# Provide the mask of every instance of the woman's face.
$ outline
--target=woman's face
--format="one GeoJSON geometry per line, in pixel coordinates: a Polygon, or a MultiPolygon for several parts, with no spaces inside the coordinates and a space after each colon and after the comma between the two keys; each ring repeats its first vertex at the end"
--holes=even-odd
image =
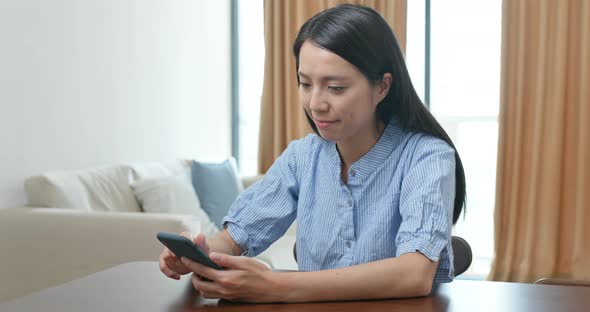
{"type": "Polygon", "coordinates": [[[387,94],[391,80],[391,74],[385,74],[384,82],[376,85],[371,84],[365,76],[353,65],[334,53],[316,46],[308,40],[302,45],[299,56],[299,69],[298,73],[300,81],[299,92],[300,99],[304,108],[315,124],[322,137],[327,140],[339,142],[361,140],[377,131],[375,113],[377,105],[387,94]]]}

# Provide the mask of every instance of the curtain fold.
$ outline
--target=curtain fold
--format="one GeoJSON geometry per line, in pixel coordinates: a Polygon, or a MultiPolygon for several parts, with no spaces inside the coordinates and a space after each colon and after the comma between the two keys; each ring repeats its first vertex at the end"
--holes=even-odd
{"type": "Polygon", "coordinates": [[[290,141],[303,137],[312,131],[308,124],[298,98],[295,64],[292,48],[297,32],[306,20],[323,10],[344,3],[359,4],[374,8],[382,14],[394,31],[400,47],[405,51],[406,33],[406,0],[365,0],[349,1],[327,0],[264,0],[265,62],[260,124],[258,167],[260,173],[265,173],[275,160],[287,146],[290,141]]]}
{"type": "Polygon", "coordinates": [[[590,53],[590,0],[523,0],[503,2],[501,105],[500,110],[495,221],[495,255],[489,279],[502,281],[531,282],[543,277],[553,277],[590,280],[590,250],[587,246],[590,239],[590,171],[590,53]]]}

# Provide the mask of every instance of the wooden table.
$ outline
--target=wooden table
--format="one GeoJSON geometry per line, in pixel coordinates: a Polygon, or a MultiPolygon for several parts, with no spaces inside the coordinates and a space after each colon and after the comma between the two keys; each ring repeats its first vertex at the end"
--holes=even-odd
{"type": "Polygon", "coordinates": [[[494,282],[457,280],[450,284],[443,284],[430,296],[421,298],[373,301],[363,301],[293,304],[236,304],[223,301],[203,299],[191,288],[189,275],[185,276],[179,281],[169,279],[160,273],[156,262],[134,262],[117,266],[92,275],[0,304],[0,312],[17,311],[171,311],[284,311],[359,311],[363,312],[382,311],[566,311],[590,311],[590,287],[557,286],[494,282]]]}

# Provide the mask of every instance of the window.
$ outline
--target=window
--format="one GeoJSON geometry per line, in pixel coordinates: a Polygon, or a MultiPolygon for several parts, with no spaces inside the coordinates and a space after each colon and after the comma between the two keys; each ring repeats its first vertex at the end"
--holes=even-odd
{"type": "Polygon", "coordinates": [[[250,176],[256,174],[258,169],[258,152],[260,109],[263,82],[265,50],[264,43],[264,13],[262,0],[252,0],[250,1],[237,1],[238,25],[237,29],[238,43],[238,116],[238,135],[239,139],[238,148],[238,161],[241,175],[250,176]]]}
{"type": "Polygon", "coordinates": [[[454,234],[464,237],[471,245],[474,255],[474,260],[470,269],[464,276],[468,278],[483,278],[489,273],[493,251],[493,213],[495,202],[495,188],[500,78],[501,14],[501,0],[479,1],[461,0],[427,1],[408,1],[408,41],[406,53],[409,70],[418,93],[424,99],[428,97],[431,111],[443,126],[454,142],[462,158],[466,176],[467,190],[467,210],[465,218],[461,217],[454,229],[454,234]],[[426,13],[429,5],[430,35],[426,36],[426,13]],[[429,36],[430,51],[426,50],[426,40],[429,36]],[[429,54],[429,63],[425,60],[429,54]]]}

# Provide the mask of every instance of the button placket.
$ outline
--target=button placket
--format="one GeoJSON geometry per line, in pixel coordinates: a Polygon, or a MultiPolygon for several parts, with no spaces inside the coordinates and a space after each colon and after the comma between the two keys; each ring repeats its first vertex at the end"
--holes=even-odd
{"type": "Polygon", "coordinates": [[[343,232],[344,232],[344,239],[346,240],[345,244],[347,248],[350,248],[351,244],[351,240],[355,239],[354,238],[354,225],[353,218],[354,212],[353,214],[354,208],[354,201],[351,194],[350,193],[346,201],[345,218],[345,223],[346,225],[343,232]]]}
{"type": "MultiPolygon", "coordinates": [[[[343,241],[343,248],[341,260],[347,263],[351,261],[353,256],[352,252],[352,248],[354,244],[354,221],[353,219],[355,202],[352,193],[350,186],[346,185],[342,194],[343,195],[340,203],[341,209],[342,227],[340,231],[340,237],[343,241]]],[[[354,171],[349,171],[351,178],[354,171]]]]}

